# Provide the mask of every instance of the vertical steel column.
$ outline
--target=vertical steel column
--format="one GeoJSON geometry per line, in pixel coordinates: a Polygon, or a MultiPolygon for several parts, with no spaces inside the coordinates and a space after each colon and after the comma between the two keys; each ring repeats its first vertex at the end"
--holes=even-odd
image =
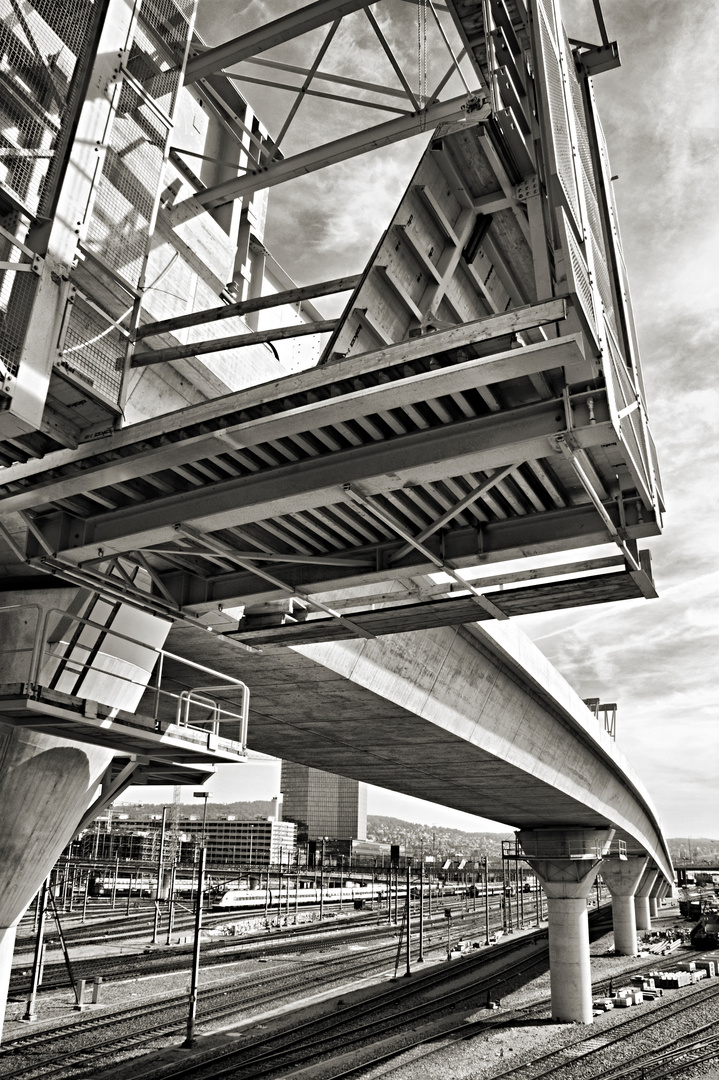
{"type": "Polygon", "coordinates": [[[410,867],[408,863],[406,867],[406,928],[407,932],[406,945],[406,976],[411,976],[411,957],[410,953],[411,923],[410,896],[411,887],[410,874],[410,867]]]}
{"type": "Polygon", "coordinates": [[[44,946],[44,933],[46,912],[48,880],[45,880],[38,893],[37,911],[38,915],[38,924],[31,980],[30,994],[23,1020],[30,1022],[36,1020],[37,1016],[35,1008],[36,994],[41,981],[44,946]]]}
{"type": "Polygon", "coordinates": [[[157,945],[160,914],[160,897],[164,855],[167,812],[167,806],[163,807],[160,842],[159,848],[157,870],[157,879],[152,943],[157,945]]]}
{"type": "Polygon", "coordinates": [[[488,856],[484,856],[484,882],[485,920],[485,945],[489,946],[489,904],[488,881],[488,856]]]}
{"type": "Polygon", "coordinates": [[[418,962],[423,963],[424,961],[423,949],[424,945],[424,866],[422,861],[420,864],[420,896],[419,919],[419,945],[418,962]]]}
{"type": "Polygon", "coordinates": [[[198,889],[197,893],[195,913],[195,931],[189,1007],[186,1039],[182,1046],[186,1048],[192,1048],[196,1042],[194,1033],[197,1007],[200,955],[204,884],[206,851],[203,846],[200,853],[198,889]]]}
{"type": "Polygon", "coordinates": [[[171,873],[169,899],[168,922],[166,943],[169,947],[171,943],[171,937],[174,925],[175,903],[176,871],[176,862],[173,862],[171,873]]]}
{"type": "Polygon", "coordinates": [[[116,904],[116,897],[119,868],[119,853],[116,857],[111,898],[111,907],[114,911],[116,904]]]}
{"type": "Polygon", "coordinates": [[[86,923],[87,906],[89,893],[90,875],[90,869],[88,868],[86,873],[82,915],[82,923],[86,923]]]}

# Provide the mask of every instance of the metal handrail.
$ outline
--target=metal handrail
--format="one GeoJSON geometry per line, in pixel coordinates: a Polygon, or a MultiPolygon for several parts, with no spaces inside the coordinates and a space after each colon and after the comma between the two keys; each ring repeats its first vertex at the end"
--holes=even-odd
{"type": "MultiPolygon", "coordinates": [[[[37,610],[38,617],[29,668],[29,684],[35,690],[40,689],[40,673],[45,656],[51,657],[47,649],[54,644],[72,644],[61,639],[50,640],[48,636],[48,624],[51,616],[58,615],[70,622],[88,626],[105,634],[141,647],[158,656],[154,691],[155,697],[153,719],[157,719],[160,694],[178,700],[176,715],[178,720],[184,708],[184,727],[195,728],[189,721],[189,704],[201,700],[196,696],[207,691],[241,690],[241,713],[233,713],[225,709],[214,699],[204,699],[214,711],[213,725],[219,725],[223,714],[229,719],[240,721],[240,742],[242,747],[246,747],[249,712],[249,689],[243,681],[116,630],[111,627],[88,618],[70,613],[59,607],[43,609],[41,605],[33,603],[2,605],[0,612],[18,609],[37,610]],[[160,687],[165,657],[191,668],[222,679],[221,683],[196,687],[178,694],[160,687]]],[[[99,670],[78,658],[58,656],[57,660],[73,667],[74,672],[99,670]]],[[[147,684],[122,674],[113,672],[111,678],[141,687],[145,692],[153,688],[148,684],[153,671],[149,671],[147,684]]]]}
{"type": "MultiPolygon", "coordinates": [[[[193,699],[193,695],[200,695],[206,692],[214,692],[234,689],[238,683],[234,681],[230,684],[219,684],[195,687],[188,691],[183,691],[178,702],[177,721],[180,725],[181,706],[184,706],[185,724],[187,724],[190,705],[193,699]]],[[[239,683],[243,687],[242,702],[242,711],[239,717],[241,724],[241,742],[244,747],[246,743],[249,715],[249,690],[244,683],[239,683]]],[[[225,713],[228,718],[234,719],[238,718],[236,714],[231,713],[220,706],[214,699],[208,698],[195,697],[194,700],[212,706],[215,714],[212,721],[215,728],[223,722],[220,718],[220,713],[225,713]]]]}

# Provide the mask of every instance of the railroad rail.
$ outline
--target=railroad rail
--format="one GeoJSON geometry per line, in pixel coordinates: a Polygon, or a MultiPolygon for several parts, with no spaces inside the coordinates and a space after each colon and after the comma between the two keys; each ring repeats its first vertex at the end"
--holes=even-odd
{"type": "MultiPolygon", "coordinates": [[[[183,1031],[187,997],[183,994],[158,1002],[113,1011],[113,1015],[89,1015],[83,1020],[51,1031],[35,1033],[10,1040],[0,1050],[0,1075],[11,1075],[2,1071],[2,1062],[8,1058],[13,1061],[11,1077],[29,1080],[34,1076],[70,1076],[75,1065],[86,1067],[89,1053],[99,1058],[117,1054],[129,1047],[134,1051],[140,1046],[183,1031]],[[102,1041],[81,1050],[61,1048],[76,1037],[97,1030],[103,1031],[102,1041]],[[133,1022],[146,1017],[158,1019],[142,1031],[122,1032],[114,1037],[107,1034],[109,1028],[133,1022]],[[35,1053],[39,1044],[53,1049],[53,1055],[38,1062],[35,1053]],[[33,1060],[26,1065],[18,1061],[26,1050],[32,1050],[33,1060]]],[[[201,1022],[206,1023],[237,1015],[238,1011],[269,1004],[276,1005],[281,998],[301,987],[304,991],[315,986],[327,988],[330,969],[341,965],[340,978],[357,978],[376,971],[378,963],[385,964],[391,961],[396,951],[396,940],[373,949],[372,955],[348,959],[344,957],[323,958],[303,963],[300,971],[294,974],[283,965],[283,970],[254,980],[250,993],[246,985],[228,990],[228,982],[203,990],[201,1022]]],[[[452,965],[452,972],[443,967],[436,977],[440,982],[453,977],[459,965],[481,963],[497,956],[497,951],[482,954],[482,962],[478,957],[452,965]]],[[[292,947],[294,952],[307,952],[319,948],[316,942],[292,947]]],[[[444,937],[439,933],[434,949],[444,952],[444,937]]],[[[512,951],[521,942],[517,941],[503,945],[502,951],[512,951]]],[[[245,954],[237,960],[252,960],[258,955],[254,952],[245,954]]],[[[336,948],[342,942],[332,941],[331,945],[336,948]]],[[[432,946],[428,943],[425,952],[432,952],[432,946]]]]}

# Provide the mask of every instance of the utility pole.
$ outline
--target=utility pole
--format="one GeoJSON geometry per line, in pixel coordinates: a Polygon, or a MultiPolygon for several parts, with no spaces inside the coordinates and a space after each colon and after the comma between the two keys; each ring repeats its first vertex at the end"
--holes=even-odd
{"type": "Polygon", "coordinates": [[[410,933],[411,928],[410,907],[410,891],[411,887],[410,876],[410,866],[407,862],[406,871],[406,927],[407,931],[406,950],[406,976],[411,976],[410,933]]]}
{"type": "Polygon", "coordinates": [[[488,856],[485,855],[484,860],[484,881],[485,887],[484,891],[485,907],[485,945],[489,946],[489,904],[488,881],[488,856]]]}
{"type": "Polygon", "coordinates": [[[424,866],[422,861],[420,864],[420,897],[419,920],[419,947],[418,962],[423,964],[424,960],[423,950],[424,942],[424,866]]]}
{"type": "Polygon", "coordinates": [[[321,844],[321,857],[320,880],[320,910],[319,914],[320,922],[323,918],[324,908],[324,878],[325,856],[325,839],[323,836],[321,844]]]}
{"type": "Polygon", "coordinates": [[[38,894],[37,908],[38,918],[38,924],[31,980],[31,990],[23,1020],[30,1022],[36,1020],[37,1016],[35,1006],[37,990],[40,984],[42,972],[44,947],[44,933],[46,912],[48,880],[45,880],[42,885],[38,894]]]}
{"type": "Polygon", "coordinates": [[[157,869],[157,879],[152,944],[157,944],[160,918],[160,898],[162,881],[165,839],[167,816],[167,809],[166,805],[163,809],[157,869]]]}
{"type": "Polygon", "coordinates": [[[195,1043],[194,1031],[197,1007],[200,954],[205,868],[206,852],[204,846],[200,852],[198,888],[197,892],[195,912],[195,930],[189,1006],[186,1041],[181,1045],[185,1048],[192,1048],[195,1043]]]}
{"type": "Polygon", "coordinates": [[[193,792],[193,797],[204,799],[204,803],[202,823],[201,847],[204,851],[206,848],[206,833],[207,813],[208,801],[211,797],[211,793],[206,791],[201,791],[199,792],[193,792]]]}

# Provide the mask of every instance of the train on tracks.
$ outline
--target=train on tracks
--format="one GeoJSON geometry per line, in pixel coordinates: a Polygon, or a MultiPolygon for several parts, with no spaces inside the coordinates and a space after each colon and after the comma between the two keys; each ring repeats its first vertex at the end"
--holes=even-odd
{"type": "Polygon", "coordinates": [[[362,885],[354,883],[346,883],[343,887],[328,887],[323,889],[312,887],[295,889],[291,883],[288,891],[286,886],[280,891],[277,887],[250,889],[229,889],[215,896],[213,906],[215,910],[257,908],[266,904],[271,907],[287,903],[303,905],[325,903],[345,902],[352,903],[380,902],[386,897],[386,888],[378,884],[362,885]]]}

